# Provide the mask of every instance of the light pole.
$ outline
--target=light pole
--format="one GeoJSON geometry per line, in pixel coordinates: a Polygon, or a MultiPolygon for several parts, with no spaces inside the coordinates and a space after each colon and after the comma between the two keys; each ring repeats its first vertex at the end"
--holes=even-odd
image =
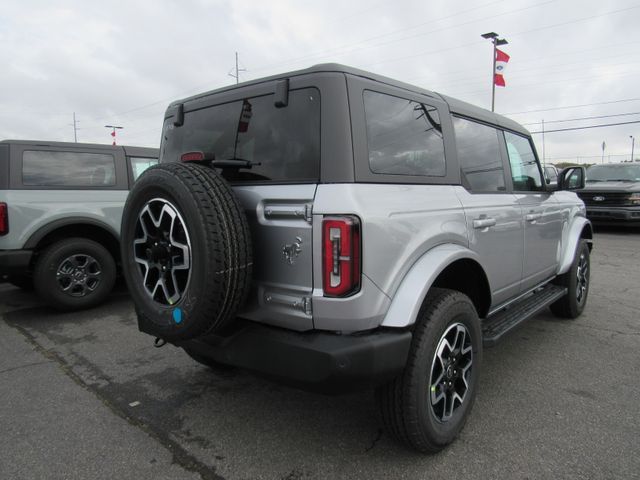
{"type": "Polygon", "coordinates": [[[112,131],[110,135],[114,138],[113,139],[112,145],[115,146],[116,144],[116,129],[122,129],[125,127],[119,126],[109,125],[105,125],[105,128],[109,128],[113,130],[112,131]]]}
{"type": "Polygon", "coordinates": [[[630,135],[631,140],[632,139],[631,156],[631,162],[635,161],[634,160],[633,158],[634,154],[634,146],[635,140],[634,136],[630,135]]]}
{"type": "Polygon", "coordinates": [[[492,94],[491,111],[494,112],[495,100],[495,80],[496,58],[496,50],[497,46],[504,45],[508,43],[508,41],[504,39],[498,38],[500,36],[494,32],[490,32],[480,35],[486,39],[490,39],[493,45],[493,50],[492,73],[491,79],[492,83],[492,94]]]}

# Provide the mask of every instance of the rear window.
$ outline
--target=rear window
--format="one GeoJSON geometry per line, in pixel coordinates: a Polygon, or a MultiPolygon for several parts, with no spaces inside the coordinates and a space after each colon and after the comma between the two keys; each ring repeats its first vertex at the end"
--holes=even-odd
{"type": "Polygon", "coordinates": [[[262,182],[267,181],[294,182],[318,182],[320,173],[320,95],[316,88],[291,90],[287,107],[277,109],[274,105],[274,95],[249,98],[185,113],[183,126],[174,127],[170,120],[165,124],[161,158],[161,162],[178,162],[181,155],[188,152],[199,151],[216,160],[240,159],[256,163],[250,168],[223,168],[223,176],[232,181],[262,182]]]}
{"type": "Polygon", "coordinates": [[[23,185],[28,186],[51,186],[74,187],[106,187],[115,186],[116,182],[114,156],[107,154],[101,154],[78,152],[40,151],[32,151],[26,150],[23,154],[22,171],[23,185]]]}

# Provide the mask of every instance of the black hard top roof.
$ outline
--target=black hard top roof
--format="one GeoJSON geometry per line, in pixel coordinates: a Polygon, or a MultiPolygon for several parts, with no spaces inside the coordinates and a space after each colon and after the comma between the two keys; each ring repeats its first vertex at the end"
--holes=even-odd
{"type": "Polygon", "coordinates": [[[159,154],[159,149],[155,148],[139,147],[135,146],[100,144],[65,142],[46,141],[38,140],[15,140],[10,139],[0,141],[0,144],[10,144],[32,146],[38,146],[62,148],[67,148],[75,150],[79,150],[86,149],[112,151],[119,149],[123,149],[127,155],[150,157],[158,158],[159,154]]]}
{"type": "Polygon", "coordinates": [[[463,101],[384,76],[336,63],[326,63],[312,66],[306,69],[294,71],[257,79],[217,89],[172,102],[169,108],[181,103],[185,103],[196,99],[229,91],[239,88],[291,77],[319,73],[336,72],[365,78],[408,91],[441,99],[447,103],[452,113],[472,118],[524,134],[530,135],[529,131],[515,121],[503,116],[463,101]]]}

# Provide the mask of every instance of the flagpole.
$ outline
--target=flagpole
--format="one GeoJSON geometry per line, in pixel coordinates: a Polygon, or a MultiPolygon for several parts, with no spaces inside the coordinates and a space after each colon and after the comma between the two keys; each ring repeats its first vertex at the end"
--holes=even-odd
{"type": "Polygon", "coordinates": [[[491,111],[494,112],[495,102],[495,81],[496,59],[496,48],[497,50],[496,41],[496,37],[494,37],[493,39],[492,37],[493,48],[493,52],[492,73],[491,77],[492,89],[492,96],[491,111]]]}
{"type": "Polygon", "coordinates": [[[503,45],[508,43],[505,39],[497,38],[500,36],[494,32],[488,32],[480,36],[486,39],[490,39],[493,45],[493,49],[492,50],[493,54],[492,69],[491,80],[492,86],[492,90],[491,111],[494,112],[495,108],[495,81],[496,69],[497,45],[503,45]]]}

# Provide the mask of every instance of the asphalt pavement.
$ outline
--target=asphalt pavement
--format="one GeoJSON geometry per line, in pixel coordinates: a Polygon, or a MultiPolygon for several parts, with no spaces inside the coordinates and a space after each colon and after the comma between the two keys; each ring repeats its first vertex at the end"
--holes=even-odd
{"type": "Polygon", "coordinates": [[[408,451],[380,431],[371,391],[333,398],[287,388],[238,370],[216,372],[194,362],[179,349],[169,346],[154,348],[152,338],[138,332],[130,299],[122,287],[104,305],[88,311],[60,314],[41,304],[35,296],[3,283],[0,291],[0,479],[366,479],[377,478],[404,479],[620,479],[640,478],[640,231],[610,230],[596,233],[588,307],[580,318],[573,321],[559,320],[547,312],[532,319],[493,348],[486,350],[477,400],[469,420],[459,439],[439,455],[422,455],[408,451]]]}

